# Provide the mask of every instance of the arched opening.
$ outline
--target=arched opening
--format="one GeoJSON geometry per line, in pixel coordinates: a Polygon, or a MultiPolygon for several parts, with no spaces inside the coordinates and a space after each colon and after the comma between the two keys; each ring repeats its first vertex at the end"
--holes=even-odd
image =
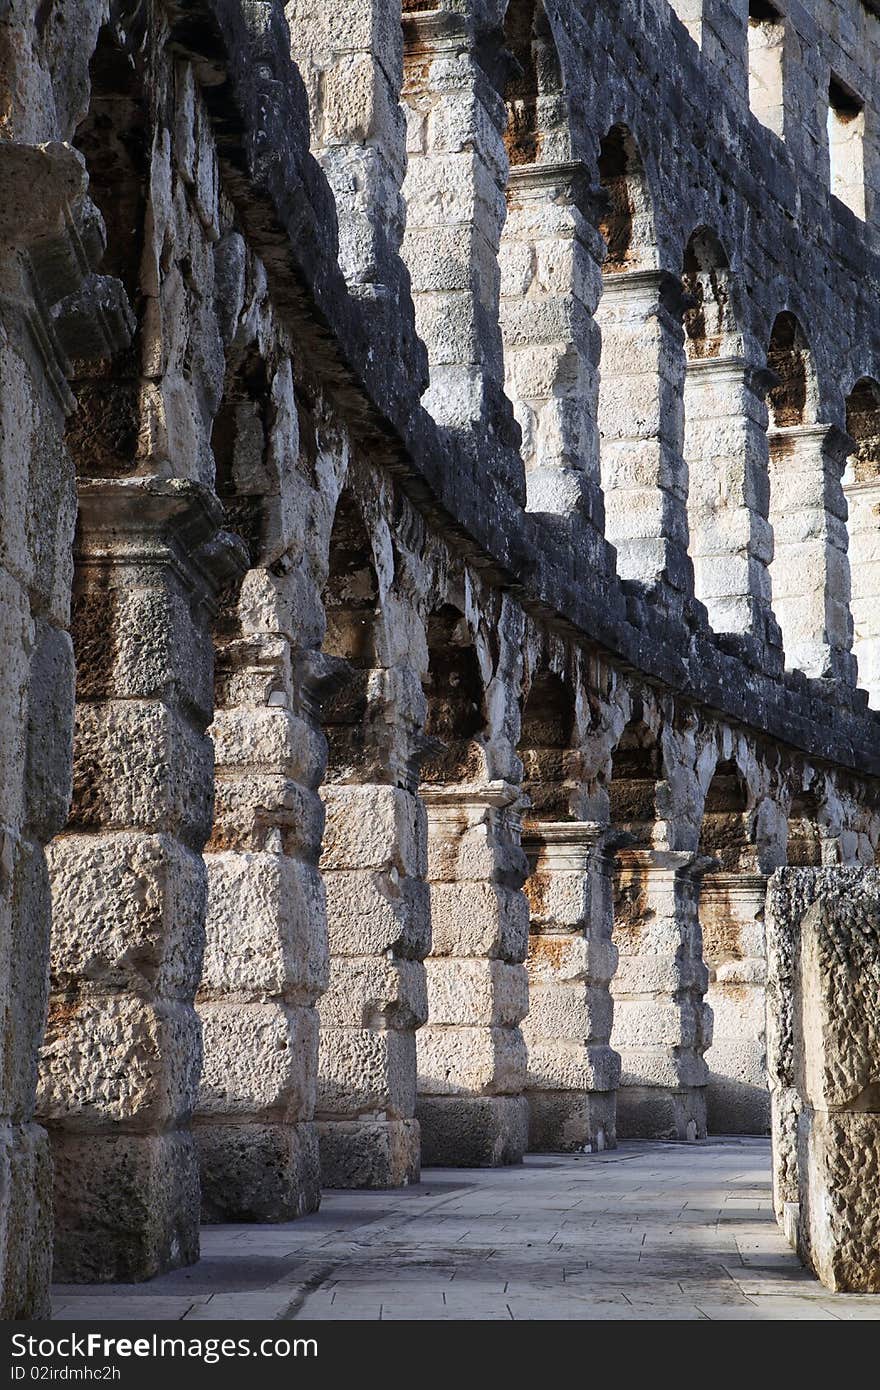
{"type": "Polygon", "coordinates": [[[842,484],[847,503],[852,599],[853,651],[857,661],[859,686],[868,691],[870,708],[880,709],[880,549],[877,544],[878,518],[880,514],[880,383],[870,378],[860,378],[846,399],[846,429],[856,446],[848,461],[842,484]]]}
{"type": "Polygon", "coordinates": [[[765,1012],[766,955],[764,937],[764,905],[767,878],[759,870],[745,781],[734,761],[718,763],[705,798],[699,853],[719,862],[703,877],[700,896],[700,917],[704,959],[709,979],[706,1000],[713,1012],[713,1038],[705,1057],[709,1068],[707,1095],[708,1132],[761,1134],[769,1132],[770,1115],[766,1073],[765,1012]]]}
{"type": "Polygon", "coordinates": [[[429,940],[427,895],[424,885],[425,825],[408,773],[393,754],[394,696],[385,653],[378,579],[366,521],[352,493],[344,490],[338,502],[329,547],[328,574],[323,597],[327,623],[322,652],[335,664],[335,691],[322,702],[322,722],[328,745],[327,769],[321,790],[326,816],[320,864],[326,891],[330,965],[329,987],[319,1002],[320,1029],[317,1127],[323,1185],[340,1188],[401,1186],[419,1179],[419,1129],[416,1120],[416,1031],[426,1017],[423,957],[429,940]]]}
{"type": "Polygon", "coordinates": [[[505,141],[510,167],[541,163],[549,153],[551,158],[564,157],[558,149],[552,148],[558,141],[554,136],[558,126],[567,144],[567,125],[562,88],[562,76],[555,42],[542,0],[511,0],[505,16],[504,31],[505,44],[513,60],[512,68],[504,89],[507,118],[505,141]]]}
{"type": "Polygon", "coordinates": [[[782,633],[786,664],[815,677],[852,678],[850,592],[844,500],[841,482],[848,438],[840,431],[817,422],[818,388],[808,341],[795,315],[786,311],[776,316],[766,362],[778,380],[770,389],[769,471],[770,477],[769,518],[773,533],[773,557],[770,567],[774,613],[782,633]]]}
{"type": "Polygon", "coordinates": [[[532,677],[523,712],[518,752],[524,767],[523,790],[530,803],[525,813],[522,842],[530,868],[525,890],[530,912],[528,960],[529,1011],[522,1028],[528,1051],[529,1148],[534,1151],[590,1151],[615,1145],[615,1094],[620,1064],[609,1046],[611,1003],[608,987],[614,966],[610,864],[603,852],[604,827],[581,818],[581,761],[577,743],[574,690],[568,679],[544,668],[532,677]]]}
{"type": "Polygon", "coordinates": [[[518,792],[506,783],[488,780],[484,681],[475,643],[463,612],[446,602],[429,616],[427,627],[429,662],[423,686],[427,702],[426,734],[433,744],[423,764],[420,796],[427,810],[432,942],[425,964],[428,984],[428,1023],[418,1032],[418,1107],[424,1162],[444,1165],[496,1166],[520,1161],[527,1146],[526,1053],[519,1024],[528,1007],[525,959],[528,935],[527,904],[520,889],[526,870],[519,844],[518,792]]]}
{"type": "Polygon", "coordinates": [[[660,582],[678,594],[692,590],[692,567],[687,552],[687,476],[683,456],[683,396],[685,364],[681,318],[683,307],[680,283],[659,269],[652,202],[639,150],[630,131],[620,124],[613,126],[601,143],[598,161],[599,179],[608,201],[599,227],[606,244],[601,297],[596,316],[602,334],[598,417],[601,485],[605,503],[606,536],[616,549],[619,576],[652,586],[660,582]]]}
{"type": "Polygon", "coordinates": [[[660,799],[668,794],[661,742],[657,732],[636,710],[614,751],[609,792],[612,834],[617,841],[614,893],[614,940],[620,959],[611,987],[615,1011],[610,1043],[620,1053],[622,1070],[617,1109],[617,1131],[620,1138],[658,1138],[691,1140],[706,1135],[705,1066],[702,1056],[707,1040],[702,996],[705,986],[701,961],[694,854],[667,848],[666,825],[660,814],[660,799]]]}
{"type": "Polygon", "coordinates": [[[741,353],[742,341],[731,299],[731,277],[728,259],[723,247],[714,232],[705,226],[696,230],[689,239],[684,256],[683,287],[688,300],[683,319],[686,337],[686,350],[689,361],[737,356],[741,353]]]}

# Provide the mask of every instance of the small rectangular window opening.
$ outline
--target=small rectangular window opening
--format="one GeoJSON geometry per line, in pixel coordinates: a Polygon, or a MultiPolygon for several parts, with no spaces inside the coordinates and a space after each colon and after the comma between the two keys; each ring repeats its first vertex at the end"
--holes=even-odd
{"type": "Polygon", "coordinates": [[[829,86],[828,109],[828,140],[830,164],[830,186],[832,194],[847,206],[861,219],[865,218],[864,137],[864,103],[855,93],[832,74],[829,86]]]}
{"type": "Polygon", "coordinates": [[[780,137],[784,139],[784,92],[783,88],[784,22],[782,14],[767,0],[749,0],[748,23],[748,63],[749,103],[755,117],[780,137]]]}

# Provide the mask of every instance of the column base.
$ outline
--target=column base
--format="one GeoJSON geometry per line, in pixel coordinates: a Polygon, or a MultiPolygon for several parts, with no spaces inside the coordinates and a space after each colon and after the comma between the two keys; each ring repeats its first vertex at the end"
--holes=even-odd
{"type": "Polygon", "coordinates": [[[199,1181],[197,1156],[191,1134],[184,1131],[159,1135],[95,1134],[57,1131],[52,1134],[52,1154],[55,1171],[55,1255],[53,1275],[56,1282],[140,1282],[168,1270],[196,1262],[199,1256],[199,1181]]]}
{"type": "Polygon", "coordinates": [[[395,1188],[417,1183],[420,1177],[420,1129],[417,1121],[408,1119],[393,1121],[318,1121],[315,1126],[319,1143],[321,1183],[324,1188],[334,1189],[395,1188]]]}
{"type": "Polygon", "coordinates": [[[44,1129],[35,1124],[19,1125],[5,1123],[0,1128],[0,1250],[3,1256],[0,1271],[0,1317],[3,1321],[50,1318],[49,1291],[52,1269],[52,1167],[48,1137],[44,1129]]]}
{"type": "Polygon", "coordinates": [[[649,1139],[691,1142],[706,1138],[707,1130],[705,1086],[676,1090],[660,1087],[622,1086],[617,1094],[617,1139],[649,1139]]]}
{"type": "Polygon", "coordinates": [[[529,1109],[529,1152],[599,1152],[617,1147],[616,1118],[616,1092],[556,1091],[531,1091],[527,1093],[529,1109]]]}
{"type": "Polygon", "coordinates": [[[204,1223],[247,1222],[271,1223],[291,1220],[317,1210],[320,1202],[320,1180],[317,1137],[311,1124],[273,1124],[252,1123],[236,1125],[198,1124],[193,1132],[198,1156],[201,1191],[201,1218],[204,1223]]]}
{"type": "Polygon", "coordinates": [[[525,1096],[420,1096],[416,1107],[422,1135],[422,1162],[424,1166],[478,1167],[497,1167],[520,1163],[527,1149],[529,1120],[528,1102],[525,1096]]]}

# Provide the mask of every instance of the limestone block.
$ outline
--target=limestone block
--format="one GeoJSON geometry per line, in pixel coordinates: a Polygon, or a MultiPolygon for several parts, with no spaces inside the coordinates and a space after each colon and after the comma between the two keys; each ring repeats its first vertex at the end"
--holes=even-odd
{"type": "Polygon", "coordinates": [[[349,957],[337,956],[332,961],[328,989],[321,999],[319,1009],[322,1028],[413,1029],[421,1026],[428,1017],[428,996],[426,992],[425,967],[420,961],[389,958],[385,956],[349,957]]]}
{"type": "Polygon", "coordinates": [[[547,1091],[533,1090],[528,1093],[529,1119],[529,1152],[582,1153],[600,1152],[616,1147],[616,1098],[614,1092],[580,1091],[547,1091]]]}
{"type": "Polygon", "coordinates": [[[203,1032],[205,1057],[198,1097],[198,1114],[246,1118],[309,1119],[313,1111],[318,1022],[314,1009],[288,1006],[279,1001],[262,1003],[208,1001],[199,1003],[198,1012],[203,1032]]]}
{"type": "Polygon", "coordinates": [[[417,1114],[421,1130],[422,1163],[426,1165],[439,1166],[494,1167],[521,1162],[528,1143],[528,1102],[524,1096],[453,1096],[420,1095],[417,1114]]]}
{"type": "Polygon", "coordinates": [[[492,883],[465,882],[461,883],[432,883],[430,890],[432,933],[432,955],[437,956],[470,957],[493,957],[518,963],[525,959],[528,941],[528,905],[523,893],[492,883]]]}
{"type": "Polygon", "coordinates": [[[336,786],[331,784],[323,787],[321,794],[326,806],[327,817],[320,864],[324,871],[343,869],[386,869],[393,864],[402,875],[423,876],[426,870],[424,812],[414,795],[400,788],[378,785],[356,786],[336,786]]]}
{"type": "Polygon", "coordinates": [[[206,1223],[223,1222],[264,1222],[289,1221],[318,1209],[320,1198],[320,1175],[317,1134],[312,1124],[246,1124],[198,1123],[193,1132],[198,1159],[201,1194],[201,1220],[206,1223]]]}
{"type": "Polygon", "coordinates": [[[279,774],[308,784],[322,760],[322,736],[312,723],[284,708],[242,706],[217,710],[209,733],[213,741],[216,766],[226,774],[235,769],[279,774]]]}
{"type": "Polygon", "coordinates": [[[435,1027],[431,1021],[417,1033],[418,1079],[419,1095],[447,1095],[457,1093],[497,1095],[518,1095],[524,1089],[527,1064],[526,1048],[519,1029],[510,1027],[435,1027]]]}
{"type": "Polygon", "coordinates": [[[69,1001],[59,994],[51,998],[41,1061],[37,1111],[46,1122],[61,1122],[67,1131],[85,1131],[103,1128],[122,1122],[131,1130],[165,1129],[189,1115],[195,1098],[201,1061],[201,1041],[198,1021],[190,1004],[168,1000],[149,1001],[133,995],[88,995],[69,1001]]]}
{"type": "Polygon", "coordinates": [[[400,874],[392,864],[387,870],[367,871],[335,871],[325,873],[328,927],[331,952],[335,955],[372,955],[389,951],[398,957],[422,959],[431,944],[430,900],[428,886],[420,880],[400,874]]]}
{"type": "Polygon", "coordinates": [[[208,852],[227,850],[284,852],[288,855],[315,862],[319,855],[324,824],[324,808],[318,793],[289,778],[267,773],[246,774],[238,772],[231,776],[218,775],[215,782],[213,823],[207,848],[208,852]]]}
{"type": "Polygon", "coordinates": [[[27,729],[27,694],[30,675],[29,661],[35,634],[26,594],[6,571],[0,567],[0,640],[5,659],[0,665],[0,702],[5,713],[4,736],[0,742],[0,799],[4,808],[4,822],[10,826],[21,825],[25,816],[24,793],[21,774],[25,764],[27,729]]]}
{"type": "Polygon", "coordinates": [[[630,999],[616,997],[614,1011],[614,1031],[615,1045],[628,1048],[648,1047],[652,1045],[659,1047],[692,1047],[697,1044],[699,1036],[697,1017],[693,1005],[662,999],[630,999]]]}
{"type": "Polygon", "coordinates": [[[316,867],[280,854],[225,852],[206,856],[208,886],[207,937],[201,985],[202,999],[231,990],[238,998],[258,998],[270,994],[311,1003],[326,988],[329,970],[323,881],[316,867]]]}
{"type": "Polygon", "coordinates": [[[200,841],[207,837],[211,825],[212,751],[210,742],[179,715],[160,702],[129,700],[77,706],[75,731],[73,819],[76,827],[108,830],[138,828],[148,831],[179,831],[200,841]]]}
{"type": "Polygon", "coordinates": [[[628,1045],[618,1039],[615,1026],[614,1045],[621,1055],[621,1087],[657,1087],[671,1089],[705,1087],[708,1079],[708,1069],[704,1057],[692,1049],[684,1048],[663,1050],[655,1046],[640,1048],[628,1045]]]}
{"type": "Polygon", "coordinates": [[[56,1238],[53,1274],[59,1282],[137,1282],[154,1277],[158,1272],[196,1262],[199,1252],[199,1182],[197,1160],[191,1134],[173,1131],[155,1135],[116,1133],[97,1135],[67,1131],[53,1133],[54,1195],[56,1238]]]}
{"type": "Polygon", "coordinates": [[[798,1116],[798,1157],[800,1208],[797,1249],[828,1289],[864,1293],[880,1293],[880,1206],[876,1197],[880,1180],[880,1113],[815,1110],[807,1108],[798,1116]]]}
{"type": "Polygon", "coordinates": [[[379,1121],[359,1120],[318,1123],[316,1127],[320,1148],[321,1183],[325,1188],[375,1188],[398,1187],[418,1182],[420,1174],[420,1128],[417,1119],[379,1121]]]}
{"type": "Polygon", "coordinates": [[[110,990],[154,991],[163,998],[191,999],[199,983],[203,942],[206,884],[204,861],[171,836],[121,832],[109,835],[66,835],[50,844],[47,854],[53,894],[52,957],[52,983],[59,992],[73,987],[79,980],[91,980],[110,990]]]}
{"type": "Polygon", "coordinates": [[[614,1092],[620,1083],[621,1061],[619,1054],[606,1044],[575,1039],[564,1039],[533,1034],[524,1028],[528,1050],[528,1068],[527,1087],[532,1089],[596,1092],[614,1092]]]}
{"type": "Polygon", "coordinates": [[[546,1037],[572,1041],[585,1040],[607,1040],[611,1031],[613,1004],[607,988],[601,985],[573,985],[561,983],[549,983],[533,989],[530,994],[527,1033],[530,1038],[546,1037]]]}
{"type": "Polygon", "coordinates": [[[582,934],[538,933],[532,932],[529,937],[527,967],[531,987],[550,980],[565,983],[589,982],[593,984],[607,983],[615,976],[619,961],[617,947],[610,941],[588,939],[582,934]]]}
{"type": "Polygon", "coordinates": [[[428,1014],[432,1025],[514,1025],[524,1018],[529,1008],[528,983],[524,967],[494,959],[480,960],[430,957],[426,963],[428,1014]]]}
{"type": "Polygon", "coordinates": [[[331,1118],[347,1119],[372,1118],[384,1115],[394,1119],[407,1119],[413,1115],[415,1107],[415,1035],[410,1031],[390,1030],[377,1031],[349,1028],[322,1028],[319,1042],[319,1074],[316,1118],[320,1121],[331,1118]]]}

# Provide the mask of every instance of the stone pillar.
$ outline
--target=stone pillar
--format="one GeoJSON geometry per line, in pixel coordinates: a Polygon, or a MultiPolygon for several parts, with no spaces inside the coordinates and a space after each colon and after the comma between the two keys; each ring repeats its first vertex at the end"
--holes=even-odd
{"type": "Polygon", "coordinates": [[[773,535],[768,521],[769,487],[768,481],[767,408],[763,399],[763,377],[738,357],[710,357],[689,359],[685,383],[685,453],[689,477],[688,518],[696,597],[707,606],[711,625],[717,632],[749,634],[761,643],[782,644],[772,613],[769,566],[773,551],[773,535]]]}
{"type": "Polygon", "coordinates": [[[765,1134],[770,1128],[770,1104],[766,1068],[765,1013],[766,958],[764,936],[764,905],[767,877],[757,873],[710,873],[703,877],[699,901],[704,960],[710,974],[706,1000],[713,1014],[713,1038],[705,1059],[709,1069],[707,1097],[709,1132],[714,1133],[765,1134]]]}
{"type": "Polygon", "coordinates": [[[501,245],[501,322],[504,341],[505,379],[522,430],[528,509],[566,515],[577,511],[591,520],[601,537],[604,525],[604,507],[599,480],[599,456],[596,414],[600,336],[593,317],[601,291],[602,240],[595,227],[587,171],[581,163],[521,164],[510,169],[507,197],[507,219],[501,245]]]}
{"type": "MultiPolygon", "coordinates": [[[[74,673],[68,625],[76,501],[73,463],[63,441],[67,415],[77,405],[68,387],[70,353],[82,358],[106,357],[127,344],[131,329],[131,315],[120,282],[95,273],[104,251],[103,221],[84,191],[86,177],[81,155],[42,127],[53,116],[33,101],[10,112],[0,149],[0,503],[0,999],[0,1319],[48,1317],[52,1253],[52,1167],[47,1133],[35,1120],[38,1057],[46,1016],[51,915],[51,894],[44,846],[64,826],[70,803],[74,673]],[[45,144],[17,144],[19,116],[45,144]]],[[[18,64],[34,69],[26,37],[2,24],[7,96],[22,76],[18,64]]]]}
{"type": "Polygon", "coordinates": [[[529,1009],[522,1030],[528,1051],[529,1149],[535,1150],[596,1152],[616,1145],[616,1092],[620,1076],[620,1059],[609,1045],[613,1007],[608,986],[617,966],[617,949],[612,943],[613,915],[612,862],[602,846],[608,829],[598,824],[572,821],[532,823],[524,834],[523,845],[531,872],[524,888],[530,909],[528,961],[529,1009]]]}
{"type": "Polygon", "coordinates": [[[872,708],[880,708],[880,478],[862,481],[850,481],[844,488],[849,516],[849,553],[852,591],[851,610],[853,625],[853,652],[858,666],[858,685],[869,692],[869,701],[872,708]]]}
{"type": "Polygon", "coordinates": [[[850,575],[847,554],[846,504],[840,482],[847,457],[853,448],[853,441],[839,429],[825,425],[794,426],[770,429],[770,512],[774,535],[774,558],[771,570],[774,612],[782,631],[786,665],[814,677],[838,677],[853,685],[856,665],[850,651],[852,627],[849,609],[850,575]]]}
{"type": "Polygon", "coordinates": [[[432,950],[425,963],[428,983],[428,1023],[417,1035],[418,1075],[418,1116],[421,1124],[423,1162],[451,1166],[497,1166],[521,1161],[528,1140],[528,1104],[525,1094],[527,1056],[519,1024],[529,1008],[525,965],[528,936],[528,905],[521,889],[528,867],[520,846],[519,790],[501,781],[480,786],[427,787],[421,793],[428,814],[428,869],[432,923],[432,950]]]}
{"type": "Polygon", "coordinates": [[[323,1184],[332,1188],[389,1187],[419,1181],[420,1138],[416,1112],[416,1033],[427,1016],[423,959],[430,939],[430,918],[426,883],[426,820],[424,808],[410,790],[385,784],[350,785],[335,783],[321,788],[327,815],[321,862],[327,894],[331,964],[329,989],[320,1002],[320,1056],[317,1112],[323,1184]]]}
{"type": "Polygon", "coordinates": [[[877,980],[880,957],[880,873],[874,869],[842,868],[786,869],[778,870],[770,879],[767,902],[768,946],[768,1057],[774,1094],[774,1192],[777,1215],[802,1258],[830,1289],[880,1293],[880,1190],[880,1095],[876,1042],[880,1026],[877,980]]]}
{"type": "Polygon", "coordinates": [[[212,660],[209,618],[214,569],[222,550],[215,539],[221,508],[209,491],[172,478],[80,482],[73,625],[77,680],[72,809],[65,833],[49,847],[53,908],[49,1017],[41,1067],[39,1109],[51,1137],[55,1172],[56,1278],[65,1281],[136,1281],[198,1257],[199,1179],[190,1121],[202,1061],[200,1030],[193,1003],[202,967],[206,889],[202,848],[211,826],[214,761],[206,730],[212,710],[212,660]]]}
{"type": "Polygon", "coordinates": [[[403,72],[403,39],[399,0],[360,0],[356,3],[328,4],[323,0],[288,0],[285,7],[291,35],[292,54],[305,83],[309,98],[313,152],[323,168],[335,198],[339,232],[339,260],[350,290],[362,298],[399,300],[406,292],[404,268],[398,256],[406,218],[401,190],[406,164],[406,123],[399,101],[403,72]]]}
{"type": "MultiPolygon", "coordinates": [[[[502,442],[514,443],[517,434],[510,404],[503,395],[503,354],[499,315],[499,241],[504,221],[508,162],[503,137],[506,121],[505,105],[481,60],[495,39],[475,34],[468,15],[447,10],[420,12],[417,5],[404,7],[404,83],[402,96],[407,119],[408,166],[403,190],[408,214],[402,252],[411,276],[418,332],[428,349],[431,382],[423,403],[437,423],[458,430],[484,429],[484,446],[500,428],[502,442]]],[[[508,483],[520,488],[522,480],[511,478],[508,483]]]]}
{"type": "MultiPolygon", "coordinates": [[[[324,748],[310,705],[306,658],[297,659],[286,636],[276,631],[243,631],[218,646],[217,708],[210,731],[215,749],[215,803],[213,828],[206,852],[208,899],[205,963],[198,998],[205,1057],[194,1127],[199,1159],[204,1221],[286,1221],[318,1207],[320,1178],[314,1116],[318,1038],[315,999],[326,985],[327,959],[324,889],[317,867],[324,813],[316,788],[323,770],[324,748]]],[[[264,621],[271,605],[252,604],[264,621]]]]}
{"type": "Polygon", "coordinates": [[[619,1138],[698,1139],[706,1136],[706,1088],[708,1076],[703,1054],[711,1042],[711,1013],[702,1000],[709,982],[702,958],[698,905],[700,876],[710,862],[689,852],[648,849],[626,849],[618,852],[614,935],[619,954],[618,971],[611,985],[615,1011],[611,1043],[621,1056],[622,1071],[617,1109],[619,1138]]]}
{"type": "Polygon", "coordinates": [[[693,569],[688,553],[687,500],[687,469],[683,459],[683,397],[685,362],[682,317],[684,302],[680,283],[664,271],[606,272],[597,316],[602,340],[599,416],[602,487],[605,495],[606,537],[617,548],[619,576],[649,585],[660,583],[679,595],[693,592],[693,569]]]}

